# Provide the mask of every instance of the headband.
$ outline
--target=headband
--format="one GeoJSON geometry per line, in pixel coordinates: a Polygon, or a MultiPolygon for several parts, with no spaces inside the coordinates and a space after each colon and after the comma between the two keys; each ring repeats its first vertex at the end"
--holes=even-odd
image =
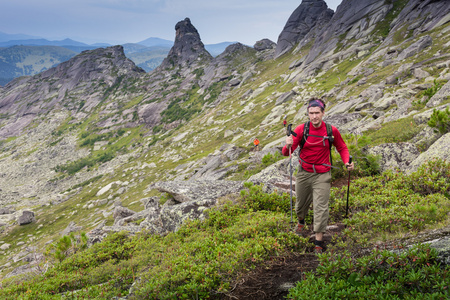
{"type": "Polygon", "coordinates": [[[310,101],[309,100],[308,108],[313,107],[319,107],[323,109],[325,109],[325,104],[319,99],[315,99],[310,101]]]}

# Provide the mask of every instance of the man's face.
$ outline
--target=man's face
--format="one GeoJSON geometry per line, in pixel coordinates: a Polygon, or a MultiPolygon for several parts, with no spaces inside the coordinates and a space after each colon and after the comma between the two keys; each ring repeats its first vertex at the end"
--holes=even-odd
{"type": "Polygon", "coordinates": [[[318,127],[321,125],[324,114],[321,109],[320,107],[310,107],[308,110],[308,115],[311,123],[314,127],[318,127]]]}

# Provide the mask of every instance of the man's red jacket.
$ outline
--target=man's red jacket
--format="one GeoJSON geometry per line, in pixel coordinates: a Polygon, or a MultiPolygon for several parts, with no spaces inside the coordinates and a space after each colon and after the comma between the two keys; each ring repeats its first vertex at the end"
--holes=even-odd
{"type": "MultiPolygon", "coordinates": [[[[300,154],[300,164],[304,170],[309,172],[324,173],[328,172],[331,168],[322,164],[326,164],[330,165],[330,151],[329,142],[326,138],[324,146],[324,138],[311,136],[314,135],[326,137],[327,135],[326,125],[323,121],[320,127],[316,128],[311,124],[308,138],[300,154]]],[[[349,151],[340,133],[336,127],[332,126],[332,133],[334,137],[333,145],[335,146],[340,155],[343,162],[346,163],[349,161],[349,151]]],[[[291,147],[291,152],[292,154],[299,145],[302,138],[305,124],[301,124],[295,128],[294,132],[297,134],[297,137],[293,136],[293,144],[291,147]]],[[[285,156],[289,156],[289,150],[285,145],[282,150],[282,154],[285,156]]]]}

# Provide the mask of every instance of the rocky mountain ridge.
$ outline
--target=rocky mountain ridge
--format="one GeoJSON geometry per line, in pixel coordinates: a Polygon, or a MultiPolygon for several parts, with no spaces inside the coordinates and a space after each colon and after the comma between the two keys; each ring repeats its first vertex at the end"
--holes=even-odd
{"type": "MultiPolygon", "coordinates": [[[[23,76],[31,76],[42,72],[56,66],[62,62],[66,61],[83,51],[92,50],[104,47],[109,47],[112,45],[104,44],[87,45],[82,43],[73,42],[38,40],[13,40],[3,42],[4,49],[0,44],[0,86],[3,86],[15,78],[23,76]]],[[[130,59],[138,66],[149,72],[153,70],[160,65],[167,55],[173,45],[172,41],[155,38],[150,38],[138,43],[129,43],[123,44],[125,55],[130,59]]],[[[205,49],[214,57],[222,53],[231,42],[224,42],[222,43],[205,45],[205,49]]]]}
{"type": "MultiPolygon", "coordinates": [[[[329,103],[326,120],[345,132],[355,134],[382,129],[384,125],[399,120],[413,120],[418,130],[408,142],[382,144],[370,150],[381,155],[383,168],[399,168],[403,171],[411,170],[430,157],[448,158],[449,135],[436,134],[425,124],[433,109],[449,106],[450,61],[446,53],[450,46],[449,8],[444,1],[401,1],[397,2],[344,0],[332,16],[321,0],[305,0],[293,14],[306,13],[305,5],[313,4],[321,9],[310,11],[316,24],[305,30],[302,20],[292,16],[280,37],[292,38],[290,51],[267,40],[258,41],[253,48],[240,44],[232,44],[220,55],[214,58],[207,53],[197,31],[188,18],[176,24],[175,43],[164,63],[154,72],[146,73],[125,57],[122,46],[86,51],[66,62],[35,76],[19,78],[0,89],[0,186],[2,190],[0,222],[4,233],[12,232],[25,211],[33,211],[35,218],[29,228],[60,228],[58,233],[36,233],[22,245],[3,240],[2,250],[5,256],[13,256],[24,244],[42,247],[44,242],[57,237],[63,227],[66,233],[81,229],[89,232],[93,240],[101,239],[107,232],[126,229],[133,232],[147,229],[159,234],[174,230],[188,217],[203,218],[203,211],[216,203],[217,199],[239,191],[243,180],[233,180],[233,175],[254,169],[266,154],[278,152],[285,135],[280,121],[285,114],[293,124],[306,120],[304,100],[317,95],[325,97],[329,103]],[[255,135],[262,141],[263,152],[248,152],[255,135]],[[438,82],[443,86],[429,99],[420,94],[438,82]],[[55,214],[64,207],[67,218],[55,214]],[[422,145],[427,151],[419,152],[416,145],[422,145]],[[172,195],[168,201],[161,201],[168,194],[172,195]],[[390,16],[390,23],[381,23],[390,16]]],[[[264,184],[268,190],[282,189],[287,176],[287,161],[283,160],[245,179],[264,184]]]]}

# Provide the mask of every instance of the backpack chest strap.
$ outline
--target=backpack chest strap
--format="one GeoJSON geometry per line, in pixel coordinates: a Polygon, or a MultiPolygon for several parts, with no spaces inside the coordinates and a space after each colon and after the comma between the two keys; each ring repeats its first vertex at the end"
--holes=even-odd
{"type": "Polygon", "coordinates": [[[323,146],[327,146],[325,145],[325,141],[326,139],[329,140],[330,145],[331,145],[334,139],[334,137],[332,136],[321,136],[309,134],[307,135],[310,136],[315,137],[322,138],[323,142],[323,146]]]}

